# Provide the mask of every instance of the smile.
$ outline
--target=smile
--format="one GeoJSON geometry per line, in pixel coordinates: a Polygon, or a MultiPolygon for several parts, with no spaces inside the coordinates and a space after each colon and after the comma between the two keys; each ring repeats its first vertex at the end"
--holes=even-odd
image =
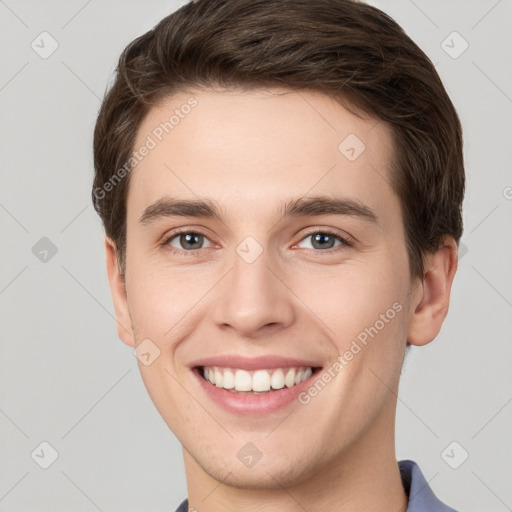
{"type": "Polygon", "coordinates": [[[275,355],[268,355],[248,358],[238,354],[222,354],[224,355],[207,356],[191,361],[188,365],[201,393],[209,401],[232,414],[256,417],[261,417],[298,404],[302,408],[298,400],[299,394],[309,387],[317,372],[321,372],[323,365],[320,359],[304,359],[275,355]]]}
{"type": "Polygon", "coordinates": [[[313,373],[313,367],[296,367],[250,370],[212,366],[205,366],[200,369],[200,374],[214,386],[228,390],[234,393],[264,393],[279,390],[285,388],[291,388],[310,378],[313,373]]]}

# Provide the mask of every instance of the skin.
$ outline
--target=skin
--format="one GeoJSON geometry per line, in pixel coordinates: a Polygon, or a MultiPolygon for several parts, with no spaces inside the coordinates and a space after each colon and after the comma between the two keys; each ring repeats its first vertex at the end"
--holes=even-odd
{"type": "Polygon", "coordinates": [[[183,447],[190,506],[200,511],[382,510],[405,511],[407,504],[395,457],[394,428],[398,384],[406,343],[423,346],[435,338],[447,313],[451,286],[457,265],[457,244],[447,236],[436,253],[425,256],[425,277],[411,279],[400,204],[389,183],[393,145],[388,126],[364,114],[356,115],[322,93],[273,90],[207,90],[176,94],[151,110],[139,128],[135,149],[141,146],[149,133],[193,95],[199,103],[131,172],[127,206],[126,280],[119,272],[114,242],[105,239],[107,269],[121,340],[132,348],[148,337],[161,353],[148,367],[139,361],[139,370],[154,404],[183,447]],[[240,354],[249,357],[272,354],[308,359],[327,369],[363,330],[371,326],[396,302],[403,307],[308,405],[293,402],[280,411],[249,418],[222,409],[203,392],[190,368],[191,361],[207,355],[240,354]],[[378,216],[376,224],[355,216],[329,214],[281,219],[280,208],[286,200],[314,195],[349,198],[365,204],[378,216]],[[145,224],[138,221],[147,207],[166,195],[186,200],[211,199],[221,208],[222,218],[162,217],[145,224]],[[160,245],[180,227],[204,234],[203,245],[194,255],[178,235],[165,245],[160,245]],[[349,161],[337,147],[351,132],[364,142],[366,149],[355,161],[349,161]],[[353,245],[317,246],[310,232],[324,228],[353,241],[353,245]],[[235,249],[249,235],[262,247],[262,254],[249,265],[235,249]],[[263,455],[251,469],[243,466],[236,454],[247,442],[253,443],[263,455]],[[169,245],[182,253],[170,253],[169,245]]]}

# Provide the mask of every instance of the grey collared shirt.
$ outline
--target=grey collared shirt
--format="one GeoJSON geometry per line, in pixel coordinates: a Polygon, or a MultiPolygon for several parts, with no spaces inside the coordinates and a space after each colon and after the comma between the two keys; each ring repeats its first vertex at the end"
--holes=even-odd
{"type": "Polygon", "coordinates": [[[417,464],[411,460],[404,460],[399,462],[399,467],[402,479],[402,483],[408,497],[408,503],[407,512],[456,512],[454,508],[449,507],[440,501],[434,494],[417,464]]]}
{"type": "MultiPolygon", "coordinates": [[[[442,503],[434,494],[424,477],[419,467],[414,461],[408,460],[403,460],[398,463],[403,484],[405,491],[408,496],[408,503],[407,512],[458,512],[442,503]]],[[[187,512],[188,508],[188,500],[184,500],[175,512],[187,512]]]]}

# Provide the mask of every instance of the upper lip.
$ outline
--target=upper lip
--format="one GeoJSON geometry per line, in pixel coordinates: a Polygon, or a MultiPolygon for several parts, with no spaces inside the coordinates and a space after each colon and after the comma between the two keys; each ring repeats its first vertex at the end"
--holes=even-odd
{"type": "Polygon", "coordinates": [[[199,359],[191,363],[189,367],[220,367],[242,369],[247,370],[268,369],[294,367],[309,367],[316,368],[322,366],[310,360],[285,357],[274,355],[268,355],[249,358],[238,355],[223,355],[221,356],[212,356],[199,359]]]}

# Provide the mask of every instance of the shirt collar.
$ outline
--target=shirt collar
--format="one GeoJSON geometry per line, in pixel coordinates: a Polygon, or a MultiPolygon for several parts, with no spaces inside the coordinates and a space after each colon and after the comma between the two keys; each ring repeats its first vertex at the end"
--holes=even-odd
{"type": "Polygon", "coordinates": [[[417,463],[411,460],[403,460],[398,463],[403,486],[408,496],[408,503],[407,512],[457,512],[452,508],[448,507],[437,498],[430,487],[417,463]]]}

